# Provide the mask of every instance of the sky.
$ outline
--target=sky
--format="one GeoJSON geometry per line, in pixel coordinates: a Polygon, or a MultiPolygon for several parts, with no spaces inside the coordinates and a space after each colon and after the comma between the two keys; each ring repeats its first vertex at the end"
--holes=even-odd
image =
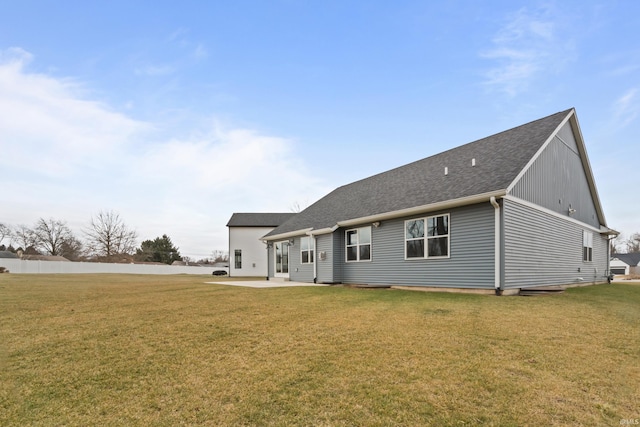
{"type": "Polygon", "coordinates": [[[309,205],[337,187],[572,107],[575,107],[608,225],[626,237],[640,230],[640,35],[640,1],[623,1],[341,1],[285,0],[261,1],[39,1],[3,2],[0,17],[0,172],[4,178],[0,191],[0,224],[33,226],[39,218],[64,220],[79,238],[93,216],[102,211],[114,211],[143,241],[167,234],[183,255],[199,260],[228,247],[226,224],[233,212],[290,212],[309,205]]]}

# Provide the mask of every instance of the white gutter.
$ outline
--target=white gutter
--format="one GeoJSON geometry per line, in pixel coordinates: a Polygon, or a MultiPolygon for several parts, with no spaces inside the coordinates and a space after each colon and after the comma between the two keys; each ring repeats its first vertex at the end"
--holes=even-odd
{"type": "Polygon", "coordinates": [[[466,205],[484,202],[496,197],[501,197],[506,195],[506,189],[492,192],[450,200],[395,211],[337,222],[337,225],[341,227],[347,227],[363,223],[387,220],[431,211],[454,208],[466,205]]]}
{"type": "Polygon", "coordinates": [[[317,245],[316,237],[312,235],[311,234],[311,238],[313,241],[313,252],[314,256],[313,263],[313,270],[314,280],[313,278],[314,283],[317,283],[317,260],[318,262],[317,250],[316,243],[317,245]]]}
{"type": "Polygon", "coordinates": [[[490,202],[495,209],[494,222],[494,279],[494,284],[497,294],[500,289],[500,254],[501,250],[500,243],[500,206],[493,195],[490,198],[490,202]]]}
{"type": "Polygon", "coordinates": [[[302,229],[289,232],[271,236],[265,237],[261,239],[266,242],[269,241],[282,240],[301,235],[303,235],[307,234],[313,230],[313,228],[304,228],[306,229],[302,229]]]}
{"type": "Polygon", "coordinates": [[[325,234],[330,234],[332,233],[340,227],[337,225],[332,226],[334,227],[329,227],[321,229],[313,230],[308,231],[306,234],[311,236],[315,236],[325,234]]]}

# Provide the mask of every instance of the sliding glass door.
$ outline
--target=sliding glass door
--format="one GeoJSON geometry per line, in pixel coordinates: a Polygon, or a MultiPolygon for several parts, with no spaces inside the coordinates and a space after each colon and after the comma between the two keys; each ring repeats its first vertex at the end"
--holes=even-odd
{"type": "Polygon", "coordinates": [[[275,277],[289,277],[289,244],[287,240],[282,242],[275,242],[275,277]]]}

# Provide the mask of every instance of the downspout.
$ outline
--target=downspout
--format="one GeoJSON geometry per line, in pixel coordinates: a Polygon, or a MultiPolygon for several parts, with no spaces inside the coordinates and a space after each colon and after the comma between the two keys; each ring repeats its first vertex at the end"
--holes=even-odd
{"type": "Polygon", "coordinates": [[[316,237],[315,235],[311,235],[311,236],[313,240],[313,252],[314,256],[313,263],[313,272],[314,276],[313,283],[317,283],[317,259],[318,261],[316,243],[317,245],[316,237]]]}
{"type": "Polygon", "coordinates": [[[501,251],[500,238],[500,206],[495,197],[491,195],[490,202],[494,208],[494,226],[495,230],[494,235],[495,235],[494,240],[494,283],[495,291],[496,295],[502,295],[502,289],[500,289],[500,255],[501,251]]]}
{"type": "Polygon", "coordinates": [[[611,251],[611,245],[612,237],[610,234],[607,239],[607,259],[606,276],[607,282],[610,283],[612,282],[613,276],[610,271],[611,251]]]}

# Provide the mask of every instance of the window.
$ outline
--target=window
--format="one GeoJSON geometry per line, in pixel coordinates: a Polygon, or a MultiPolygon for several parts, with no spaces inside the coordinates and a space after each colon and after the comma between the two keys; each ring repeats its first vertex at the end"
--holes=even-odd
{"type": "Polygon", "coordinates": [[[411,259],[445,257],[449,257],[449,214],[409,220],[405,221],[405,259],[411,259]]]}
{"type": "Polygon", "coordinates": [[[310,237],[301,237],[301,264],[314,263],[314,253],[315,249],[314,244],[314,239],[310,237]]]}
{"type": "Polygon", "coordinates": [[[583,231],[583,261],[592,261],[593,255],[593,233],[587,231],[583,231]]]}
{"type": "Polygon", "coordinates": [[[275,242],[275,272],[278,274],[289,274],[289,242],[275,242]]]}
{"type": "Polygon", "coordinates": [[[242,267],[242,250],[236,249],[234,252],[234,259],[235,269],[241,269],[242,267]]]}
{"type": "Polygon", "coordinates": [[[364,227],[346,231],[346,262],[361,261],[367,261],[371,260],[371,227],[364,227]]]}

